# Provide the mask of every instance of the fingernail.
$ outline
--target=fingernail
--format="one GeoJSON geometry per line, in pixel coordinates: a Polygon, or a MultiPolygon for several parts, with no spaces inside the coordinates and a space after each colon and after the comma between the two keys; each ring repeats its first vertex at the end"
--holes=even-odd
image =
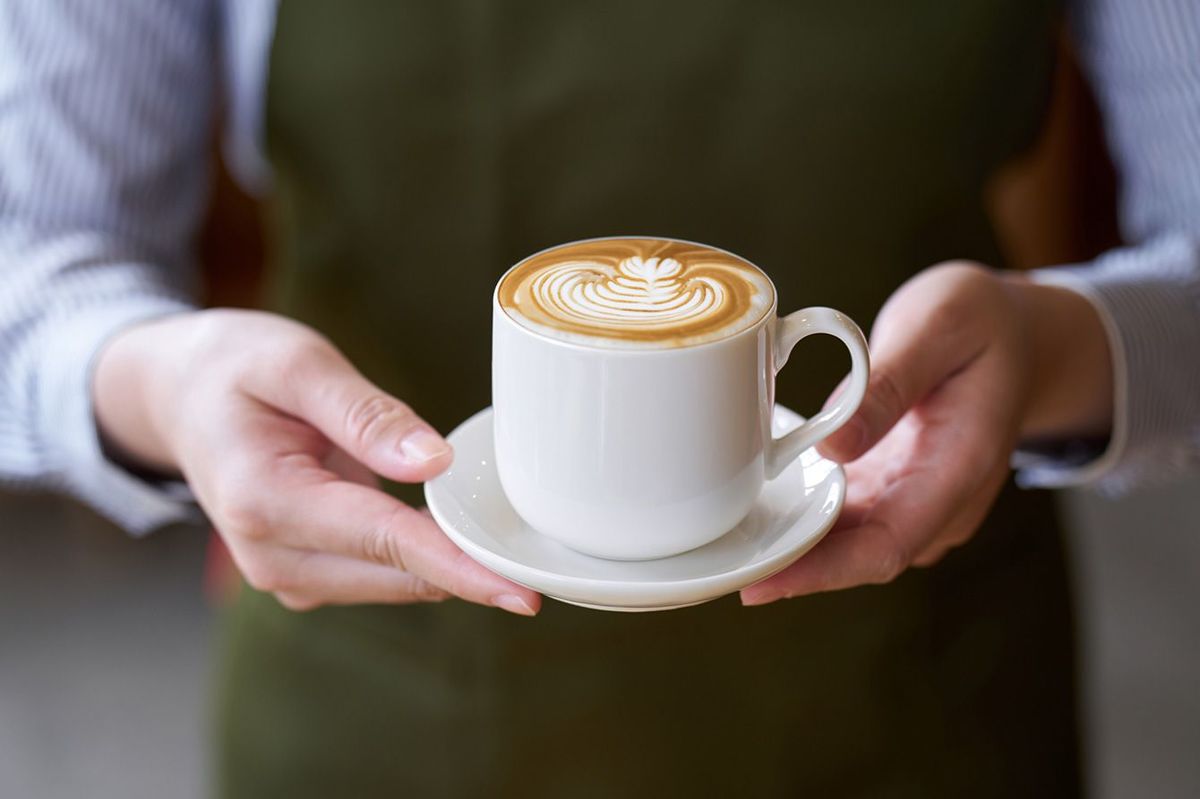
{"type": "Polygon", "coordinates": [[[419,427],[409,433],[401,440],[400,449],[403,455],[408,459],[415,462],[425,462],[443,455],[449,451],[449,445],[436,433],[429,428],[419,427]]]}
{"type": "Polygon", "coordinates": [[[741,593],[741,601],[744,606],[756,606],[768,604],[781,599],[783,595],[779,592],[774,590],[754,591],[746,590],[741,593]]]}
{"type": "Polygon", "coordinates": [[[492,605],[512,613],[525,616],[535,616],[536,614],[532,607],[521,597],[513,594],[504,594],[493,597],[491,601],[492,605]]]}

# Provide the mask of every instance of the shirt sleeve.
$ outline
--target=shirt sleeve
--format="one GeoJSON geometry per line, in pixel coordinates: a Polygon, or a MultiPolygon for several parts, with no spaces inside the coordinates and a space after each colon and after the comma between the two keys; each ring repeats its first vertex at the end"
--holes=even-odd
{"type": "Polygon", "coordinates": [[[1121,185],[1120,216],[1123,237],[1133,245],[1106,253],[1092,263],[1034,271],[1034,280],[1071,287],[1092,302],[1105,325],[1114,362],[1114,417],[1108,446],[1093,448],[1089,457],[1085,446],[1065,446],[1054,455],[1018,452],[1014,460],[1022,485],[1046,487],[1089,484],[1111,494],[1200,466],[1200,4],[1193,0],[1079,0],[1074,10],[1074,31],[1080,57],[1098,100],[1121,185]]]}
{"type": "Polygon", "coordinates": [[[172,489],[142,481],[106,458],[99,444],[90,401],[91,370],[96,352],[111,335],[134,322],[191,309],[196,275],[190,253],[206,201],[214,83],[217,79],[213,41],[215,20],[210,0],[6,0],[0,4],[0,482],[57,489],[71,492],[135,534],[193,515],[193,506],[172,489]]]}

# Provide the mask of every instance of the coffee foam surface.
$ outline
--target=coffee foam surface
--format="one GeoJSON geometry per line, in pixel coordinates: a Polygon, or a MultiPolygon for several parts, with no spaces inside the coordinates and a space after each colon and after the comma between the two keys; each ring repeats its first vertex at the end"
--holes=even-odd
{"type": "Polygon", "coordinates": [[[516,265],[502,280],[497,293],[501,308],[518,323],[544,334],[561,340],[634,348],[665,348],[693,345],[730,336],[756,324],[773,306],[774,290],[769,280],[756,266],[727,252],[694,243],[662,239],[626,238],[591,240],[564,245],[536,254],[516,265]]]}

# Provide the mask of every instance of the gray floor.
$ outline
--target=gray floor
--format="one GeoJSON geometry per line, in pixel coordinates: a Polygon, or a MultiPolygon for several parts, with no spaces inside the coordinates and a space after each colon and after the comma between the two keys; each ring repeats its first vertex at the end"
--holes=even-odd
{"type": "Polygon", "coordinates": [[[1073,527],[1073,554],[1081,617],[1086,668],[1084,676],[1091,779],[1101,799],[1200,797],[1200,480],[1156,490],[1116,503],[1089,497],[1070,497],[1065,505],[1073,527]]]}
{"type": "Polygon", "coordinates": [[[88,797],[95,799],[188,799],[204,796],[203,721],[213,614],[203,601],[201,588],[204,535],[200,530],[174,529],[138,542],[130,539],[84,510],[52,498],[0,496],[0,797],[50,799],[88,797]]]}
{"type": "MultiPolygon", "coordinates": [[[[175,529],[142,541],[131,541],[83,510],[52,498],[0,496],[0,798],[189,799],[205,795],[203,730],[213,614],[200,595],[203,532],[175,529]]],[[[1117,503],[1072,499],[1067,504],[1078,528],[1074,541],[1088,668],[1085,676],[1092,794],[1100,799],[1200,797],[1200,482],[1117,503]]]]}

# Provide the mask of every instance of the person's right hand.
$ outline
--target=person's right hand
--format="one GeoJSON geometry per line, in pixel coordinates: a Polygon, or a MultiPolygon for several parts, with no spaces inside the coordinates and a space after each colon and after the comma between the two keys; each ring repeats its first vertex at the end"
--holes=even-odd
{"type": "Polygon", "coordinates": [[[328,604],[434,602],[452,596],[526,615],[536,614],[541,596],[484,568],[457,549],[430,517],[377,490],[375,474],[400,482],[426,481],[450,466],[452,448],[410,408],[365,380],[331,343],[304,325],[264,312],[210,310],[173,316],[133,326],[119,333],[102,348],[94,369],[93,396],[97,423],[108,446],[132,463],[182,474],[227,545],[247,581],[257,589],[274,593],[286,607],[301,610],[328,604]]]}

